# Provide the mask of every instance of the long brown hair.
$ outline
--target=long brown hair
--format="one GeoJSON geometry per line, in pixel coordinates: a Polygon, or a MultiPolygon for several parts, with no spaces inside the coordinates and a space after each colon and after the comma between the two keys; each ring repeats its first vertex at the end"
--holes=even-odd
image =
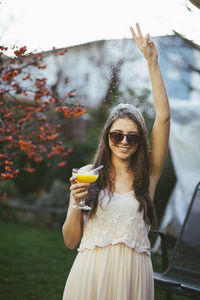
{"type": "Polygon", "coordinates": [[[112,111],[103,129],[100,141],[93,163],[94,167],[104,164],[104,168],[100,170],[100,172],[98,180],[90,185],[89,192],[87,198],[87,202],[92,208],[89,214],[89,218],[92,218],[96,213],[97,208],[98,204],[98,197],[100,190],[108,188],[111,194],[114,192],[114,183],[109,176],[110,172],[113,168],[111,158],[111,150],[109,146],[109,132],[112,125],[119,118],[132,120],[136,123],[138,130],[140,138],[140,142],[138,147],[135,153],[131,156],[129,165],[129,169],[133,171],[134,175],[133,190],[134,188],[135,195],[140,204],[139,209],[140,213],[142,210],[145,223],[149,224],[154,229],[156,225],[156,218],[155,211],[152,199],[150,197],[148,189],[149,185],[150,168],[149,153],[149,147],[148,145],[146,128],[144,120],[140,112],[133,105],[129,104],[118,104],[112,111]]]}

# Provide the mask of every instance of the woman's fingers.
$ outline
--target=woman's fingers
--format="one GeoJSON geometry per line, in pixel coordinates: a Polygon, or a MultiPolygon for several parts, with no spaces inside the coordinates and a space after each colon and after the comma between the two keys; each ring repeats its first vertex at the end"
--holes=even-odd
{"type": "Polygon", "coordinates": [[[137,44],[140,49],[147,47],[149,45],[150,35],[148,34],[146,34],[144,38],[140,28],[139,23],[136,23],[137,35],[136,33],[133,28],[134,27],[130,27],[130,31],[131,31],[133,37],[137,44]]]}
{"type": "Polygon", "coordinates": [[[88,195],[88,191],[87,190],[82,192],[76,193],[78,192],[72,192],[72,195],[75,201],[80,200],[84,200],[82,199],[88,195]]]}
{"type": "Polygon", "coordinates": [[[88,183],[82,183],[76,182],[78,181],[73,182],[73,177],[72,179],[72,183],[70,189],[71,192],[73,197],[74,197],[75,201],[77,201],[84,197],[86,197],[88,193],[88,189],[90,184],[88,183]]]}
{"type": "Polygon", "coordinates": [[[130,30],[132,34],[132,35],[136,42],[139,42],[137,43],[142,42],[142,44],[145,40],[145,42],[149,40],[150,39],[150,35],[148,34],[145,35],[145,37],[143,37],[142,31],[141,31],[139,23],[136,23],[137,35],[133,28],[131,25],[130,30]]]}
{"type": "Polygon", "coordinates": [[[149,41],[150,35],[148,34],[147,33],[143,39],[142,46],[143,48],[144,46],[144,48],[148,46],[149,45],[149,41]]]}
{"type": "Polygon", "coordinates": [[[151,40],[148,41],[148,46],[153,47],[154,47],[154,42],[151,40]]]}
{"type": "Polygon", "coordinates": [[[77,176],[73,176],[71,177],[70,178],[70,183],[73,184],[77,182],[76,178],[77,180],[77,176]]]}
{"type": "Polygon", "coordinates": [[[70,187],[70,191],[77,191],[78,192],[84,190],[88,190],[89,185],[88,187],[88,185],[84,186],[79,186],[79,184],[74,184],[70,187]]]}
{"type": "Polygon", "coordinates": [[[133,28],[134,27],[130,27],[130,30],[135,41],[138,43],[143,40],[143,35],[140,28],[139,23],[136,23],[137,34],[136,33],[133,28]],[[138,36],[136,35],[138,34],[138,36]]]}
{"type": "Polygon", "coordinates": [[[140,28],[139,23],[136,23],[136,27],[138,35],[141,40],[143,39],[143,35],[140,28]]]}
{"type": "Polygon", "coordinates": [[[75,190],[71,191],[73,197],[75,201],[80,201],[87,196],[88,192],[88,190],[83,189],[85,190],[78,189],[80,190],[75,190]]]}
{"type": "Polygon", "coordinates": [[[137,44],[139,41],[139,40],[133,28],[134,27],[130,27],[130,30],[135,41],[137,44]]]}
{"type": "Polygon", "coordinates": [[[150,35],[148,34],[146,34],[143,38],[143,35],[138,22],[137,24],[136,22],[136,26],[137,34],[136,33],[133,28],[134,27],[130,27],[130,28],[133,38],[135,41],[138,47],[141,51],[145,57],[145,58],[149,60],[150,59],[157,59],[158,57],[158,53],[155,46],[153,41],[150,39],[150,35]]]}
{"type": "Polygon", "coordinates": [[[87,190],[88,192],[89,185],[80,186],[79,184],[74,184],[70,187],[70,191],[77,194],[81,193],[82,191],[86,191],[87,190]]]}
{"type": "Polygon", "coordinates": [[[88,188],[90,184],[91,183],[79,183],[75,178],[75,182],[74,183],[72,179],[72,183],[70,189],[71,190],[72,190],[80,188],[87,188],[88,190],[88,188]]]}

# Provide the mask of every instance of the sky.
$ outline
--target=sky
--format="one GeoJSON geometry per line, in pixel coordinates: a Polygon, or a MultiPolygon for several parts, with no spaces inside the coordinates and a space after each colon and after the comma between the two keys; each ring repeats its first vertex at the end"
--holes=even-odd
{"type": "Polygon", "coordinates": [[[139,22],[144,33],[149,33],[153,36],[172,34],[172,30],[175,30],[189,38],[200,44],[200,36],[198,30],[200,27],[200,11],[187,0],[106,0],[8,0],[0,0],[0,44],[11,46],[15,45],[22,46],[26,45],[30,51],[37,50],[48,50],[54,47],[58,48],[71,46],[97,40],[108,39],[131,38],[129,27],[139,22]],[[186,2],[192,13],[184,6],[186,2]]]}

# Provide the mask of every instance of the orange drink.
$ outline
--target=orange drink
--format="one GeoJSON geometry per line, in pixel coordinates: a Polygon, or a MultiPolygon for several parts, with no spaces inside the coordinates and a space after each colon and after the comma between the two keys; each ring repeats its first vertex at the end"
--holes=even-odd
{"type": "Polygon", "coordinates": [[[77,177],[77,181],[81,183],[91,183],[97,180],[98,176],[99,175],[87,174],[78,174],[76,175],[77,177]]]}
{"type": "MultiPolygon", "coordinates": [[[[72,176],[76,176],[77,177],[76,180],[80,183],[91,183],[97,180],[99,175],[99,172],[97,170],[95,171],[82,168],[79,169],[75,168],[72,171],[72,176]]],[[[71,206],[73,207],[73,208],[85,210],[91,210],[91,208],[87,205],[85,203],[85,199],[82,199],[79,204],[71,206]]]]}

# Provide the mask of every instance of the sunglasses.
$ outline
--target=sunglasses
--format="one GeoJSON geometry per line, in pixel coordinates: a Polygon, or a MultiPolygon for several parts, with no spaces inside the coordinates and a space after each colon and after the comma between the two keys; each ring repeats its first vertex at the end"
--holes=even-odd
{"type": "Polygon", "coordinates": [[[110,132],[109,135],[111,141],[115,144],[119,144],[124,138],[125,136],[126,138],[127,143],[131,146],[135,146],[139,144],[140,140],[140,138],[138,134],[131,134],[133,133],[128,134],[124,134],[120,132],[110,132]]]}

